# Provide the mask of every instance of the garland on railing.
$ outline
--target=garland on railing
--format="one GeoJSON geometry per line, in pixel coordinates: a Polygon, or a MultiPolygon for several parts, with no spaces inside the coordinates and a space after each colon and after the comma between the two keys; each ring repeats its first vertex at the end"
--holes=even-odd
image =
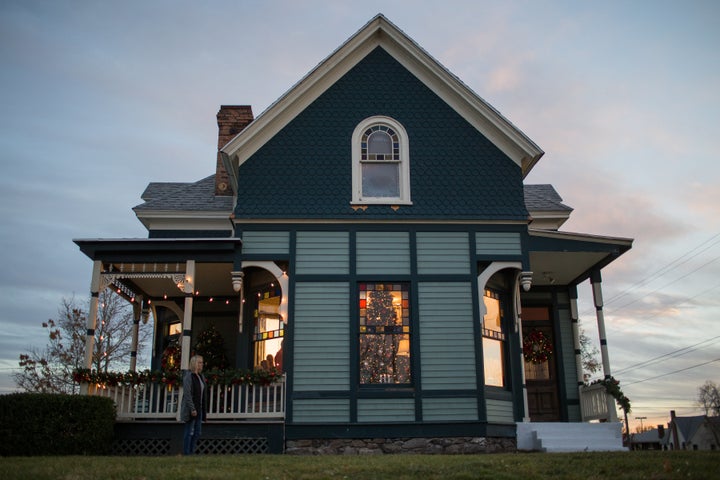
{"type": "Polygon", "coordinates": [[[594,381],[589,385],[602,384],[605,388],[607,393],[611,395],[615,400],[619,407],[623,410],[625,414],[629,414],[631,411],[631,403],[628,397],[625,396],[619,385],[620,382],[613,377],[594,381]]]}
{"type": "MultiPolygon", "coordinates": [[[[128,371],[124,373],[120,372],[100,372],[88,369],[76,369],[73,373],[74,382],[114,386],[123,385],[130,386],[148,383],[163,383],[169,385],[178,385],[182,383],[182,371],[171,372],[146,370],[141,372],[128,371]]],[[[216,370],[204,372],[205,377],[210,385],[269,385],[281,379],[283,374],[279,369],[263,370],[245,370],[227,369],[222,371],[216,370]]]]}

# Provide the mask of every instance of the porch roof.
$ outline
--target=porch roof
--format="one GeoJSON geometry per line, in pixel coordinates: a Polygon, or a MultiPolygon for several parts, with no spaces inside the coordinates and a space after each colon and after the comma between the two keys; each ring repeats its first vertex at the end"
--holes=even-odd
{"type": "Polygon", "coordinates": [[[544,286],[556,284],[561,285],[575,285],[589,278],[593,270],[600,270],[609,264],[632,247],[633,239],[618,237],[613,237],[567,232],[528,229],[530,240],[527,247],[530,263],[530,268],[533,272],[533,285],[544,286]]]}
{"type": "Polygon", "coordinates": [[[189,259],[207,262],[232,262],[242,243],[240,238],[137,238],[126,238],[124,239],[74,239],[80,250],[92,260],[101,260],[107,262],[184,262],[189,259]]]}

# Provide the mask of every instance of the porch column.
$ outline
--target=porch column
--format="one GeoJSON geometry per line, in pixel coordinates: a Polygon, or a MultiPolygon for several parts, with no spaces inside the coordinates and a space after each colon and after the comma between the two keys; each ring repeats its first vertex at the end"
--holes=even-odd
{"type": "Polygon", "coordinates": [[[569,288],[570,306],[573,339],[576,367],[577,382],[578,388],[582,387],[584,384],[584,379],[582,357],[582,353],[580,339],[579,316],[578,311],[578,297],[577,286],[575,284],[569,288]]]}
{"type": "MultiPolygon", "coordinates": [[[[92,369],[92,364],[95,341],[95,330],[97,322],[100,285],[102,266],[102,262],[96,259],[93,263],[93,270],[90,291],[91,295],[90,310],[87,317],[86,324],[85,356],[84,361],[85,368],[92,369]]],[[[88,384],[82,383],[80,393],[83,394],[88,394],[88,384]]]]}
{"type": "Polygon", "coordinates": [[[183,330],[181,348],[181,369],[185,370],[189,369],[189,362],[191,350],[192,318],[193,301],[195,277],[195,260],[187,260],[184,285],[185,300],[183,318],[183,330]]]}
{"type": "Polygon", "coordinates": [[[523,342],[522,333],[521,291],[520,293],[521,284],[529,290],[530,286],[531,272],[526,272],[518,271],[516,275],[516,280],[514,290],[516,318],[516,332],[519,336],[520,354],[520,365],[523,405],[523,422],[528,424],[531,420],[529,414],[529,407],[524,365],[525,361],[522,349],[523,342]]]}
{"type": "Polygon", "coordinates": [[[131,345],[130,358],[130,371],[136,371],[137,354],[139,339],[139,325],[142,312],[142,308],[143,300],[141,296],[138,296],[133,303],[133,324],[131,345]]]}
{"type": "MultiPolygon", "coordinates": [[[[603,368],[604,378],[609,379],[611,374],[605,327],[604,318],[601,279],[600,270],[592,271],[591,280],[593,296],[596,312],[603,368]]],[[[608,409],[610,417],[609,420],[613,422],[618,421],[614,399],[608,395],[608,409]]]]}

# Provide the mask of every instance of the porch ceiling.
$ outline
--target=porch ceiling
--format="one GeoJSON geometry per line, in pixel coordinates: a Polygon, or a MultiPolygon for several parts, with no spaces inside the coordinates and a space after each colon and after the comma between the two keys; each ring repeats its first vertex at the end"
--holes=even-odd
{"type": "Polygon", "coordinates": [[[606,252],[530,252],[530,266],[533,273],[532,280],[532,286],[568,285],[584,279],[583,275],[596,265],[601,264],[604,259],[611,255],[606,252]]]}
{"type": "Polygon", "coordinates": [[[533,273],[533,285],[540,286],[577,284],[587,279],[593,270],[600,270],[609,264],[632,247],[633,240],[627,238],[602,236],[559,231],[530,229],[528,247],[530,264],[530,268],[533,273]]]}
{"type": "MultiPolygon", "coordinates": [[[[198,296],[231,297],[239,295],[233,289],[231,279],[232,263],[196,263],[195,270],[194,288],[198,296]]],[[[166,295],[171,298],[184,296],[184,294],[178,287],[171,278],[126,278],[121,281],[130,287],[138,293],[144,293],[151,298],[162,298],[166,295]]],[[[157,264],[132,264],[132,272],[158,272],[157,264]]],[[[168,265],[168,270],[165,270],[165,265],[161,265],[160,272],[171,273],[184,273],[184,264],[173,264],[168,265]]],[[[113,264],[113,271],[119,271],[119,265],[113,264]]],[[[128,265],[124,265],[124,271],[128,271],[128,265]]]]}

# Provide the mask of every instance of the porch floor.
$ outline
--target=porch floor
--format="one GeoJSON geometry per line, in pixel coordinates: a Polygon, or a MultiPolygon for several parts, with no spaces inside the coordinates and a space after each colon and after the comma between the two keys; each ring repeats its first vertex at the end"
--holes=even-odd
{"type": "Polygon", "coordinates": [[[622,442],[622,424],[618,422],[592,423],[581,423],[529,422],[517,424],[517,449],[521,451],[564,452],[597,451],[627,451],[622,442]]]}

